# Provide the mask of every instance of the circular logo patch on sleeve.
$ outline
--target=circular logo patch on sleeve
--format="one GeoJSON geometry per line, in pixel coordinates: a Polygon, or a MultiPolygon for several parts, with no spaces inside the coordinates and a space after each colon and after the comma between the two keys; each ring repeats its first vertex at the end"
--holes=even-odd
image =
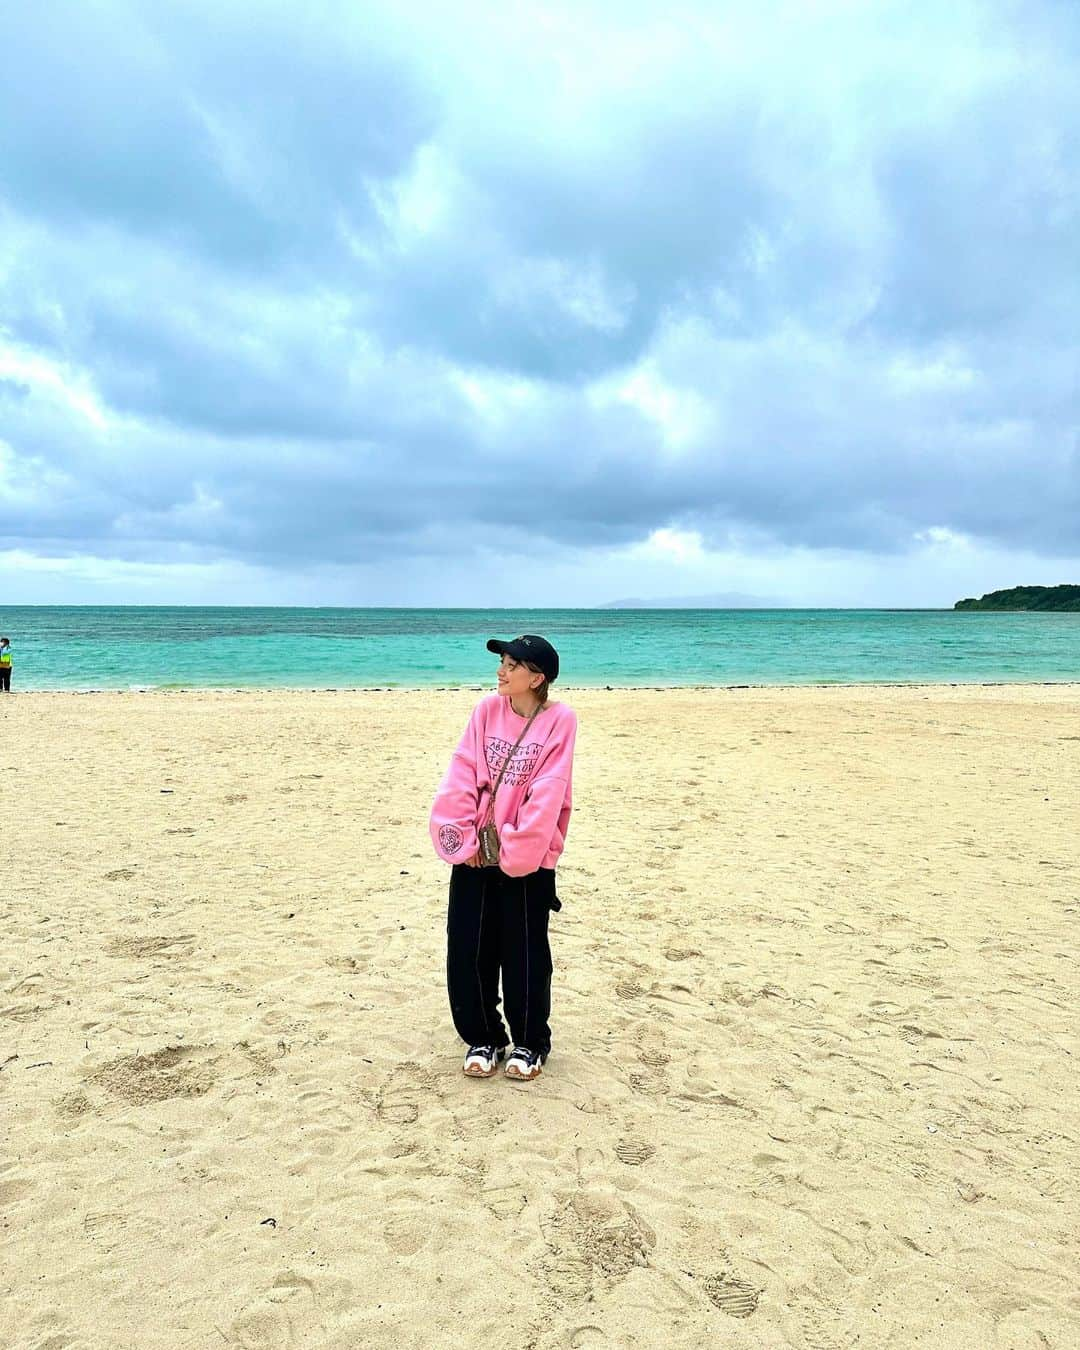
{"type": "Polygon", "coordinates": [[[460,829],[452,825],[443,825],[439,831],[439,841],[445,853],[454,854],[460,850],[464,841],[464,837],[460,829]]]}

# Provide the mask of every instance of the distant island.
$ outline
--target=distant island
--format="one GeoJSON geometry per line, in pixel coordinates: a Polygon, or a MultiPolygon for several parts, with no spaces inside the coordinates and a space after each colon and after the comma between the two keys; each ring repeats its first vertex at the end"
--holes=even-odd
{"type": "Polygon", "coordinates": [[[756,595],[738,592],[716,593],[648,598],[634,597],[615,600],[602,604],[596,607],[605,610],[626,609],[759,609],[788,607],[782,597],[756,595]]]}
{"type": "Polygon", "coordinates": [[[960,610],[1069,611],[1080,612],[1080,585],[1060,585],[1052,587],[1036,586],[1024,586],[987,593],[979,599],[969,598],[956,602],[953,609],[960,610]]]}

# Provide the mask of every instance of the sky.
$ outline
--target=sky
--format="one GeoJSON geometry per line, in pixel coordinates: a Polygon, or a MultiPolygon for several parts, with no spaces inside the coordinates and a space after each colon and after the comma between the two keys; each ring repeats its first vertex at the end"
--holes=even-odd
{"type": "Polygon", "coordinates": [[[876,0],[506,3],[53,0],[4,7],[0,62],[0,603],[588,606],[628,598],[795,605],[938,606],[1012,584],[1080,583],[1080,8],[1069,0],[876,0]]]}

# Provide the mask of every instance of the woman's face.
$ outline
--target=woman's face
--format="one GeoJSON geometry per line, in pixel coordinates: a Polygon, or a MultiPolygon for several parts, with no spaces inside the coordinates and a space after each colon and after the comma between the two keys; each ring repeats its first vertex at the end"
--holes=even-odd
{"type": "Polygon", "coordinates": [[[497,675],[498,685],[498,692],[512,698],[523,697],[542,683],[543,676],[530,670],[525,664],[518,662],[508,655],[503,653],[497,675]]]}

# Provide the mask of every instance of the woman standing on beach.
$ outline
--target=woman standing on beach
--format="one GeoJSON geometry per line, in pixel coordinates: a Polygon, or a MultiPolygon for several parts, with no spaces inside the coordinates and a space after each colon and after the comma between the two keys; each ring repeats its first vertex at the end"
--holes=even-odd
{"type": "Polygon", "coordinates": [[[468,1047],[463,1070],[472,1077],[491,1077],[511,1046],[505,1072],[510,1079],[530,1081],[539,1075],[551,1049],[549,1018],[552,964],[548,939],[548,915],[561,907],[555,888],[555,866],[564,846],[571,809],[572,763],[577,721],[568,705],[549,702],[548,690],[559,674],[559,654],[542,636],[526,635],[507,641],[491,639],[486,648],[501,657],[497,691],[476,705],[439,789],[431,812],[430,831],[438,855],[452,865],[449,895],[447,980],[454,1025],[468,1047]],[[498,1008],[500,972],[509,1037],[498,1008]]]}
{"type": "Polygon", "coordinates": [[[9,692],[11,687],[12,660],[10,640],[5,636],[0,638],[0,691],[9,692]]]}

